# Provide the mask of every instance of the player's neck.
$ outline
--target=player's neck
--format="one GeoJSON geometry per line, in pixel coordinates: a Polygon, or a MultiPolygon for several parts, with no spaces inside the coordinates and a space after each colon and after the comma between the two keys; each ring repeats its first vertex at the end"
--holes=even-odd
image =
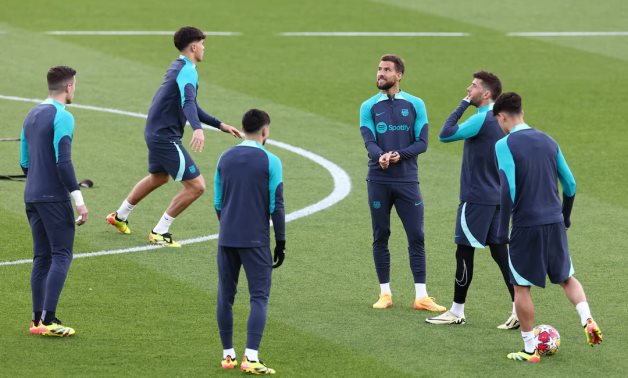
{"type": "Polygon", "coordinates": [[[262,135],[258,134],[245,134],[245,140],[249,141],[253,141],[261,145],[265,144],[264,143],[264,139],[262,135]]]}
{"type": "Polygon", "coordinates": [[[58,94],[49,92],[48,98],[50,98],[64,105],[68,104],[67,103],[67,97],[65,93],[58,94]]]}
{"type": "Polygon", "coordinates": [[[494,101],[490,99],[486,99],[481,102],[481,103],[477,105],[477,108],[481,108],[486,106],[492,103],[494,103],[494,101]]]}
{"type": "Polygon", "coordinates": [[[184,56],[189,60],[195,65],[199,64],[193,52],[188,50],[189,51],[184,51],[180,54],[184,56]]]}
{"type": "Polygon", "coordinates": [[[390,98],[394,98],[395,95],[400,92],[400,88],[398,83],[392,87],[386,90],[384,90],[380,91],[384,94],[385,94],[390,98]]]}

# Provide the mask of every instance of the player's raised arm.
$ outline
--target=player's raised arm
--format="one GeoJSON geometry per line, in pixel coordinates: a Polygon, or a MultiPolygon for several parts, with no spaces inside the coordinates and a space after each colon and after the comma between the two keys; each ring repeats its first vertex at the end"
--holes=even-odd
{"type": "Polygon", "coordinates": [[[557,156],[557,165],[558,175],[563,191],[563,204],[562,210],[565,226],[567,228],[569,228],[571,224],[570,219],[571,212],[572,210],[576,192],[576,182],[559,146],[557,156]]]}
{"type": "Polygon", "coordinates": [[[465,97],[461,102],[457,108],[451,114],[442,126],[439,136],[439,140],[446,143],[474,137],[478,134],[484,121],[484,117],[479,114],[476,114],[472,116],[460,125],[456,124],[470,104],[469,100],[465,97]]]}

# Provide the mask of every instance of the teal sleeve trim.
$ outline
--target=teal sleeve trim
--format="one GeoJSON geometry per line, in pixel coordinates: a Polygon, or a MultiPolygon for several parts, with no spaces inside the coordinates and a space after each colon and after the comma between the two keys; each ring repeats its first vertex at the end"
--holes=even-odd
{"type": "Polygon", "coordinates": [[[576,182],[574,177],[561,151],[560,147],[558,147],[557,160],[557,164],[558,176],[565,195],[572,197],[576,194],[576,182]]]}
{"type": "Polygon", "coordinates": [[[377,136],[373,119],[371,112],[371,110],[376,101],[374,98],[372,98],[363,103],[360,108],[360,127],[365,127],[369,129],[372,133],[374,138],[377,139],[377,136]]]}
{"type": "Polygon", "coordinates": [[[474,137],[478,134],[482,127],[486,118],[487,112],[475,114],[470,117],[464,122],[458,126],[458,130],[451,136],[446,138],[439,138],[439,140],[443,142],[447,142],[461,140],[470,138],[474,137]]]}
{"type": "Polygon", "coordinates": [[[512,153],[509,148],[507,143],[508,135],[498,141],[495,146],[495,148],[498,164],[499,169],[504,172],[509,186],[510,192],[510,196],[513,203],[515,202],[516,187],[515,178],[515,164],[514,159],[512,153]]]}
{"type": "Polygon", "coordinates": [[[220,157],[219,159],[216,168],[214,178],[214,206],[216,211],[222,211],[222,187],[220,171],[219,172],[220,164],[220,157]]]}
{"type": "Polygon", "coordinates": [[[412,104],[415,110],[416,114],[414,129],[415,141],[419,141],[423,127],[428,124],[428,120],[427,113],[424,101],[419,98],[412,96],[408,96],[409,100],[412,104]]]}
{"type": "Polygon", "coordinates": [[[198,74],[194,66],[190,63],[186,62],[186,64],[181,70],[177,76],[176,81],[179,89],[181,100],[181,106],[183,107],[185,104],[185,86],[188,84],[192,84],[196,90],[198,86],[198,74]]]}
{"type": "Polygon", "coordinates": [[[20,140],[20,164],[22,168],[28,168],[30,162],[29,158],[28,143],[26,139],[24,128],[22,128],[20,140]]]}
{"type": "Polygon", "coordinates": [[[72,114],[65,110],[57,108],[57,112],[54,119],[54,128],[53,145],[55,153],[56,163],[59,159],[59,143],[63,137],[68,136],[71,142],[73,137],[74,121],[72,114]]]}
{"type": "Polygon", "coordinates": [[[283,173],[281,160],[276,156],[264,150],[268,156],[269,164],[269,198],[270,200],[269,213],[273,214],[275,210],[275,205],[276,199],[275,197],[277,188],[283,181],[283,173]]]}

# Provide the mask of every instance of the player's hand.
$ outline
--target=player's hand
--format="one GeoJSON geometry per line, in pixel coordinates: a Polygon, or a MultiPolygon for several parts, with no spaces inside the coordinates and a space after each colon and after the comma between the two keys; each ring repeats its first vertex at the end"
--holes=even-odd
{"type": "Polygon", "coordinates": [[[273,269],[281,266],[285,258],[285,247],[286,241],[284,240],[282,241],[276,241],[276,245],[274,251],[274,257],[273,261],[276,263],[272,266],[273,269]]]}
{"type": "Polygon", "coordinates": [[[468,103],[472,102],[471,101],[469,95],[468,95],[464,97],[463,100],[464,101],[468,103]]]}
{"type": "Polygon", "coordinates": [[[390,163],[390,153],[385,153],[381,155],[379,159],[379,163],[380,167],[384,170],[388,168],[390,163]]]}
{"type": "Polygon", "coordinates": [[[204,134],[202,129],[197,129],[193,131],[192,138],[190,142],[190,146],[193,152],[202,152],[204,145],[204,138],[205,140],[204,134]]]}
{"type": "Polygon", "coordinates": [[[565,228],[568,230],[570,228],[571,224],[571,222],[569,218],[565,218],[564,221],[565,228]]]}
{"type": "Polygon", "coordinates": [[[395,164],[399,162],[400,160],[400,156],[398,152],[396,151],[394,151],[390,153],[390,160],[389,160],[391,164],[395,164]]]}
{"type": "Polygon", "coordinates": [[[234,127],[224,123],[221,123],[219,127],[220,130],[226,133],[228,133],[232,135],[236,138],[242,139],[242,136],[240,132],[234,127]]]}
{"type": "Polygon", "coordinates": [[[81,206],[76,206],[76,210],[79,215],[79,217],[75,220],[76,225],[80,226],[86,222],[88,218],[89,211],[85,205],[79,205],[81,206]]]}

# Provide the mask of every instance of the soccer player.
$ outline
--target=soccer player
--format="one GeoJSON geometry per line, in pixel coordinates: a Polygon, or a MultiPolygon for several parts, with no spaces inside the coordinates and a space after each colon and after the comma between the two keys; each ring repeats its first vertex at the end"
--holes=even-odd
{"type": "Polygon", "coordinates": [[[423,201],[419,187],[417,159],[418,155],[426,151],[428,143],[428,121],[424,101],[399,89],[405,70],[404,60],[396,55],[385,55],[380,58],[377,75],[377,86],[380,91],[374,96],[362,103],[360,110],[360,131],[368,153],[367,191],[372,221],[373,237],[373,254],[375,267],[380,285],[380,297],[372,307],[378,309],[391,308],[393,303],[390,282],[390,255],[388,247],[390,232],[390,214],[393,204],[403,224],[407,236],[410,267],[414,277],[416,295],[414,302],[414,309],[442,312],[447,309],[435,303],[433,298],[428,296],[426,285],[426,271],[423,218],[424,214],[423,201]]]}
{"type": "Polygon", "coordinates": [[[498,326],[499,329],[515,329],[520,326],[514,308],[514,290],[509,280],[508,263],[508,253],[505,236],[497,235],[499,214],[499,176],[495,159],[494,144],[505,135],[494,117],[492,110],[494,101],[501,93],[502,87],[500,79],[494,74],[486,71],[480,71],[473,74],[473,81],[467,88],[467,95],[444,123],[439,136],[439,140],[446,143],[464,140],[460,185],[460,200],[456,221],[455,236],[457,264],[454,287],[454,301],[449,311],[436,317],[426,319],[426,322],[434,324],[464,324],[466,320],[464,310],[467,293],[473,277],[475,248],[484,248],[489,245],[492,257],[499,267],[513,302],[512,313],[505,323],[498,326]],[[460,125],[456,123],[470,105],[477,107],[477,112],[460,125]]]}
{"type": "Polygon", "coordinates": [[[73,134],[75,124],[72,114],[65,109],[66,104],[72,103],[76,87],[76,70],[66,66],[57,66],[49,69],[47,74],[48,98],[40,104],[31,109],[24,120],[21,136],[21,157],[20,164],[26,176],[26,183],[24,197],[26,212],[32,232],[34,256],[31,277],[33,315],[29,333],[59,337],[72,336],[76,333],[73,328],[63,325],[56,315],[58,301],[66,279],[73,256],[73,245],[75,233],[75,223],[80,226],[88,220],[88,210],[84,202],[75,174],[71,157],[73,134]],[[79,217],[75,220],[70,198],[72,197],[79,217]]]}
{"type": "Polygon", "coordinates": [[[116,212],[109,214],[105,219],[122,234],[130,234],[131,230],[128,226],[128,216],[137,204],[154,190],[168,182],[170,175],[174,180],[183,183],[183,189],[175,196],[159,221],[149,234],[149,241],[154,244],[171,247],[180,247],[180,244],[173,239],[169,229],[175,218],[205,192],[205,182],[197,166],[181,142],[186,120],[194,130],[190,145],[193,151],[198,152],[203,151],[204,137],[201,123],[207,124],[241,139],[237,129],[218,120],[205,112],[197,105],[196,98],[198,87],[198,75],[195,65],[203,60],[205,48],[204,44],[205,34],[195,27],[182,27],[174,34],[174,44],[181,54],[167,69],[163,82],[154,97],[148,115],[144,134],[148,150],[148,175],[137,183],[116,212]]]}
{"type": "Polygon", "coordinates": [[[493,112],[501,127],[508,135],[498,141],[495,147],[501,184],[501,202],[500,229],[507,230],[512,214],[512,227],[510,236],[509,264],[511,280],[514,286],[516,311],[521,323],[521,333],[524,343],[524,350],[506,355],[509,359],[532,362],[540,362],[539,353],[535,346],[533,329],[534,309],[530,291],[532,285],[544,288],[547,275],[552,283],[561,284],[567,298],[576,306],[589,346],[602,343],[602,332],[592,317],[583,288],[576,278],[568,249],[566,230],[571,225],[570,216],[576,191],[576,182],[558,144],[545,134],[524,123],[521,97],[513,92],[502,94],[495,102],[493,112]],[[562,204],[558,194],[558,180],[560,180],[563,192],[562,204]]]}
{"type": "Polygon", "coordinates": [[[223,347],[222,368],[233,368],[237,366],[236,354],[233,345],[233,307],[241,265],[243,266],[247,277],[250,299],[250,312],[247,327],[247,342],[240,369],[244,372],[256,374],[274,374],[275,370],[266,367],[257,356],[266,321],[267,308],[271,285],[272,269],[281,266],[285,257],[285,214],[283,198],[282,167],[280,159],[265,149],[264,145],[269,135],[270,118],[266,112],[252,108],[244,114],[242,121],[245,141],[223,153],[216,168],[214,186],[214,203],[220,224],[217,260],[219,277],[217,303],[217,319],[223,347]],[[273,222],[275,239],[274,260],[271,256],[269,222],[271,217],[273,222]]]}

